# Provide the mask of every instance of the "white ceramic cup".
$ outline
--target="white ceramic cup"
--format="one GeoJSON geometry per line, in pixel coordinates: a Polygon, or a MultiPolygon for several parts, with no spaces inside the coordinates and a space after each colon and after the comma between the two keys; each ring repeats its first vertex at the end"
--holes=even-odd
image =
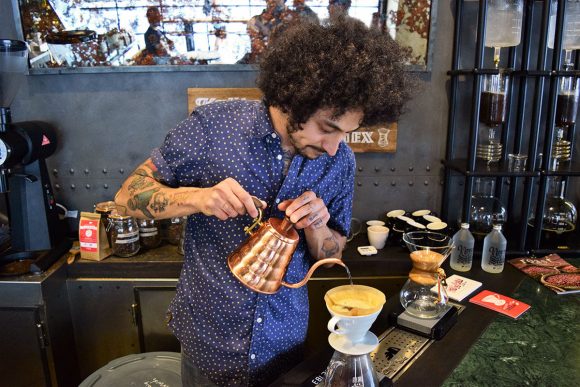
{"type": "Polygon", "coordinates": [[[352,343],[356,343],[361,341],[369,330],[379,314],[380,310],[372,314],[361,316],[349,316],[339,315],[329,308],[327,307],[332,317],[328,322],[327,327],[330,332],[341,335],[345,335],[346,339],[352,343]]]}
{"type": "Polygon", "coordinates": [[[384,226],[385,224],[385,222],[384,221],[376,220],[368,220],[366,223],[368,227],[372,226],[384,226]]]}
{"type": "Polygon", "coordinates": [[[389,232],[389,228],[381,225],[375,225],[367,228],[367,232],[369,243],[377,249],[381,249],[384,248],[386,243],[389,232]]]}

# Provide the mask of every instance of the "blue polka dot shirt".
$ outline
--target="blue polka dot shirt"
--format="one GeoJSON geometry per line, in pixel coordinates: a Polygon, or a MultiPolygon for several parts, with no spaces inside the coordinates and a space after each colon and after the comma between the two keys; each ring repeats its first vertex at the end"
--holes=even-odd
{"type": "MultiPolygon", "coordinates": [[[[184,350],[207,377],[218,385],[263,385],[287,370],[300,360],[302,346],[306,337],[308,318],[308,296],[306,287],[291,289],[283,287],[275,294],[267,295],[254,292],[243,286],[231,273],[227,265],[227,256],[248,238],[243,229],[253,220],[247,215],[223,221],[199,213],[189,216],[186,231],[184,264],[177,287],[176,295],[169,308],[172,317],[169,324],[184,350]]],[[[171,186],[210,187],[229,177],[235,179],[247,192],[269,203],[263,217],[283,217],[283,213],[277,209],[277,204],[284,200],[297,197],[309,189],[323,199],[331,215],[328,226],[346,236],[351,219],[355,162],[353,153],[343,141],[334,157],[324,155],[312,161],[296,154],[285,177],[281,140],[274,130],[266,106],[260,101],[230,101],[214,103],[197,108],[192,115],[170,131],[161,147],[153,150],[152,157],[164,183],[171,186]]],[[[307,250],[304,233],[300,231],[300,241],[287,270],[285,281],[292,284],[304,278],[313,261],[307,250]]]]}

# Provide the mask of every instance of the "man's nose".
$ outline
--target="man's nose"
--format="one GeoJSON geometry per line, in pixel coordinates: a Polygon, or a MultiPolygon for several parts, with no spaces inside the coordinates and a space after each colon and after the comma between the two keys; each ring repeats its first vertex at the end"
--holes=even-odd
{"type": "Polygon", "coordinates": [[[341,135],[339,136],[335,136],[331,139],[329,139],[324,143],[323,147],[327,154],[331,155],[329,156],[334,156],[337,152],[341,141],[342,141],[344,137],[345,136],[341,135]]]}

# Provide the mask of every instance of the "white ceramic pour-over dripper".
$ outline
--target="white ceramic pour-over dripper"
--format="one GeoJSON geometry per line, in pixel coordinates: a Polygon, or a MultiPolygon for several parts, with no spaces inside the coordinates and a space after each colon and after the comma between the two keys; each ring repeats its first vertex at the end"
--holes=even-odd
{"type": "Polygon", "coordinates": [[[329,337],[329,342],[333,348],[343,353],[354,355],[369,353],[378,345],[378,339],[369,330],[381,311],[386,299],[385,295],[377,289],[371,287],[359,285],[347,285],[334,288],[325,294],[325,299],[331,318],[326,326],[331,333],[329,337]]]}

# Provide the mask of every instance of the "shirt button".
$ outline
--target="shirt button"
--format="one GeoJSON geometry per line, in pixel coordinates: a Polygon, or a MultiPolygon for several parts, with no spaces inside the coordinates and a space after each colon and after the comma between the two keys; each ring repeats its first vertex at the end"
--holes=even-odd
{"type": "Polygon", "coordinates": [[[271,135],[274,139],[275,138],[277,137],[276,133],[272,133],[271,135]]]}
{"type": "Polygon", "coordinates": [[[281,156],[280,154],[275,157],[279,160],[283,159],[282,158],[282,154],[281,156]]]}
{"type": "Polygon", "coordinates": [[[256,355],[255,354],[251,354],[250,358],[253,360],[255,359],[256,355]]]}
{"type": "Polygon", "coordinates": [[[278,198],[276,198],[275,201],[277,204],[280,203],[280,199],[278,198]]]}
{"type": "Polygon", "coordinates": [[[256,321],[259,323],[263,323],[261,322],[263,321],[261,317],[259,317],[259,319],[258,317],[256,321]]]}

